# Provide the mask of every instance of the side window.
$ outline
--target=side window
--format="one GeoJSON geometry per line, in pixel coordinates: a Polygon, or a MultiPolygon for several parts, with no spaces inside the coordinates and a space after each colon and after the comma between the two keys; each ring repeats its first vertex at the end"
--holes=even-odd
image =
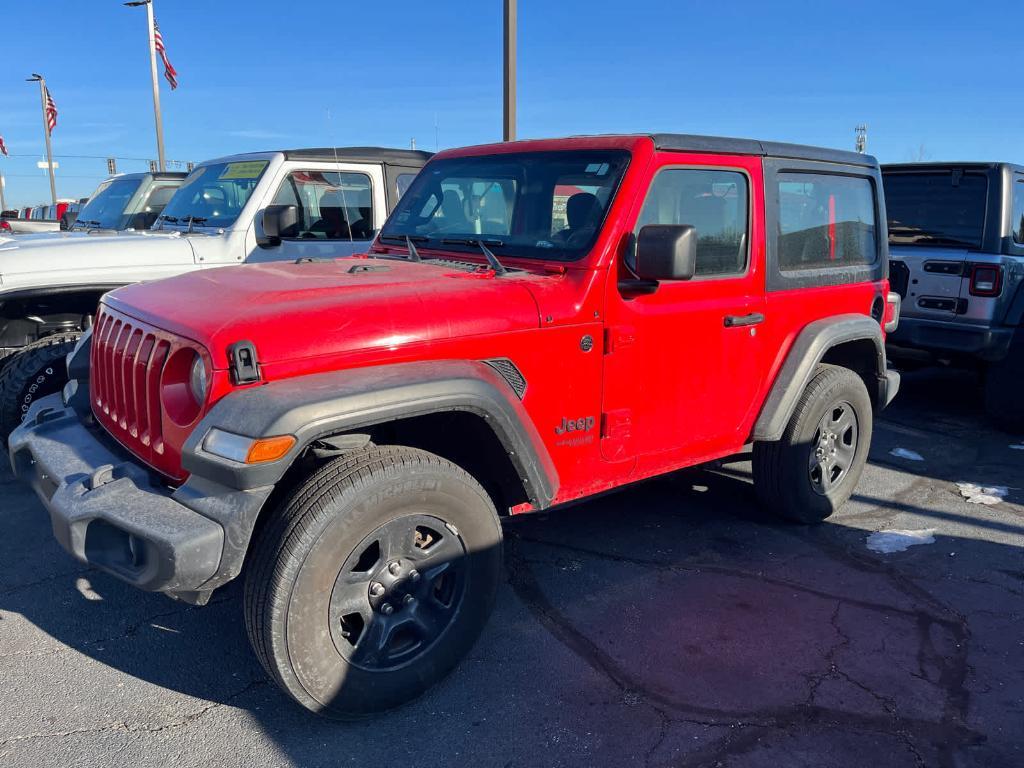
{"type": "Polygon", "coordinates": [[[735,171],[683,169],[667,169],[658,173],[651,186],[637,222],[636,233],[645,225],[658,224],[692,225],[697,233],[696,274],[700,276],[719,276],[741,274],[747,270],[749,191],[747,176],[735,171]]]}
{"type": "Polygon", "coordinates": [[[868,178],[806,173],[779,173],[778,178],[779,211],[778,230],[779,269],[785,271],[875,264],[878,256],[875,196],[873,184],[868,178]]]}
{"type": "Polygon", "coordinates": [[[1024,244],[1024,175],[1017,175],[1016,182],[1013,186],[1013,216],[1012,218],[1013,238],[1016,244],[1024,244]]]}
{"type": "Polygon", "coordinates": [[[293,171],[285,179],[274,198],[273,204],[296,206],[299,212],[299,223],[296,231],[286,234],[289,239],[354,240],[369,240],[374,236],[371,181],[369,177],[360,173],[317,171],[293,171]]]}
{"type": "Polygon", "coordinates": [[[148,213],[153,213],[159,215],[178,187],[165,185],[155,187],[151,190],[142,210],[148,213]]]}
{"type": "Polygon", "coordinates": [[[416,174],[412,173],[402,173],[397,176],[396,181],[396,202],[403,196],[416,177],[416,174]]]}

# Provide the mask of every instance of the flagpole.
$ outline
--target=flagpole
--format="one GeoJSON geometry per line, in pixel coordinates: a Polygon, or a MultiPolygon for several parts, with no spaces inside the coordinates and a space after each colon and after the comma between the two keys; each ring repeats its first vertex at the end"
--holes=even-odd
{"type": "Polygon", "coordinates": [[[50,132],[46,111],[46,95],[47,91],[45,83],[45,78],[41,75],[34,73],[28,81],[37,81],[39,84],[45,142],[52,204],[56,209],[57,199],[55,188],[55,179],[52,155],[52,150],[50,132]]]}
{"type": "Polygon", "coordinates": [[[161,110],[160,104],[159,85],[156,57],[154,22],[154,13],[152,0],[146,3],[148,23],[149,52],[150,58],[153,95],[158,157],[158,167],[160,172],[166,171],[161,110]]]}

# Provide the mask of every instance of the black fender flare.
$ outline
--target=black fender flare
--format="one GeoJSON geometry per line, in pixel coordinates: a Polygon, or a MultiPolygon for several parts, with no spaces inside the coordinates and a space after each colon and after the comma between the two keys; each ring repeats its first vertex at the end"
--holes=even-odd
{"type": "Polygon", "coordinates": [[[876,403],[883,408],[894,395],[899,383],[898,374],[887,370],[886,352],[881,327],[877,321],[866,315],[844,314],[815,321],[807,325],[796,338],[769,391],[753,429],[751,439],[757,441],[775,441],[781,437],[795,409],[799,398],[814,374],[815,370],[830,349],[852,341],[870,340],[874,347],[874,365],[879,384],[879,392],[869,392],[876,403]]]}
{"type": "Polygon", "coordinates": [[[220,399],[195,428],[183,447],[182,467],[190,473],[243,491],[276,484],[299,455],[317,439],[397,420],[446,411],[463,411],[478,415],[490,426],[517,470],[531,503],[538,509],[549,506],[558,489],[558,473],[535,426],[508,383],[483,361],[441,360],[375,366],[302,376],[239,390],[220,399]],[[207,434],[214,428],[252,438],[294,435],[298,443],[278,461],[246,466],[214,455],[202,449],[207,434]]]}

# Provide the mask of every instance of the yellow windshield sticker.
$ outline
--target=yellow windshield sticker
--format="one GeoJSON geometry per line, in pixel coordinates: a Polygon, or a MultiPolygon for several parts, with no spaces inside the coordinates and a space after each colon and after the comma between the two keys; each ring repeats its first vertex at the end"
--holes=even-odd
{"type": "Polygon", "coordinates": [[[258,178],[268,163],[268,161],[248,161],[240,162],[228,163],[218,178],[221,179],[254,179],[258,178]]]}

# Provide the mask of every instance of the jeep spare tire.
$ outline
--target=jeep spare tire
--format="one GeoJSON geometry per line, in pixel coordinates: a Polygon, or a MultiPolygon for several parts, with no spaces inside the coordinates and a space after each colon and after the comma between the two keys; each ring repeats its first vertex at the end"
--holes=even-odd
{"type": "Polygon", "coordinates": [[[309,476],[273,513],[254,546],[245,583],[245,618],[251,644],[269,676],[302,707],[334,718],[349,719],[396,707],[418,696],[449,672],[474,644],[491,611],[501,574],[501,526],[490,497],[469,474],[441,457],[410,447],[371,447],[333,460],[309,476]]]}
{"type": "Polygon", "coordinates": [[[43,397],[61,391],[68,380],[66,358],[81,337],[81,333],[66,333],[46,337],[26,346],[1,362],[0,379],[0,438],[4,451],[11,432],[19,425],[33,403],[43,397]]]}

